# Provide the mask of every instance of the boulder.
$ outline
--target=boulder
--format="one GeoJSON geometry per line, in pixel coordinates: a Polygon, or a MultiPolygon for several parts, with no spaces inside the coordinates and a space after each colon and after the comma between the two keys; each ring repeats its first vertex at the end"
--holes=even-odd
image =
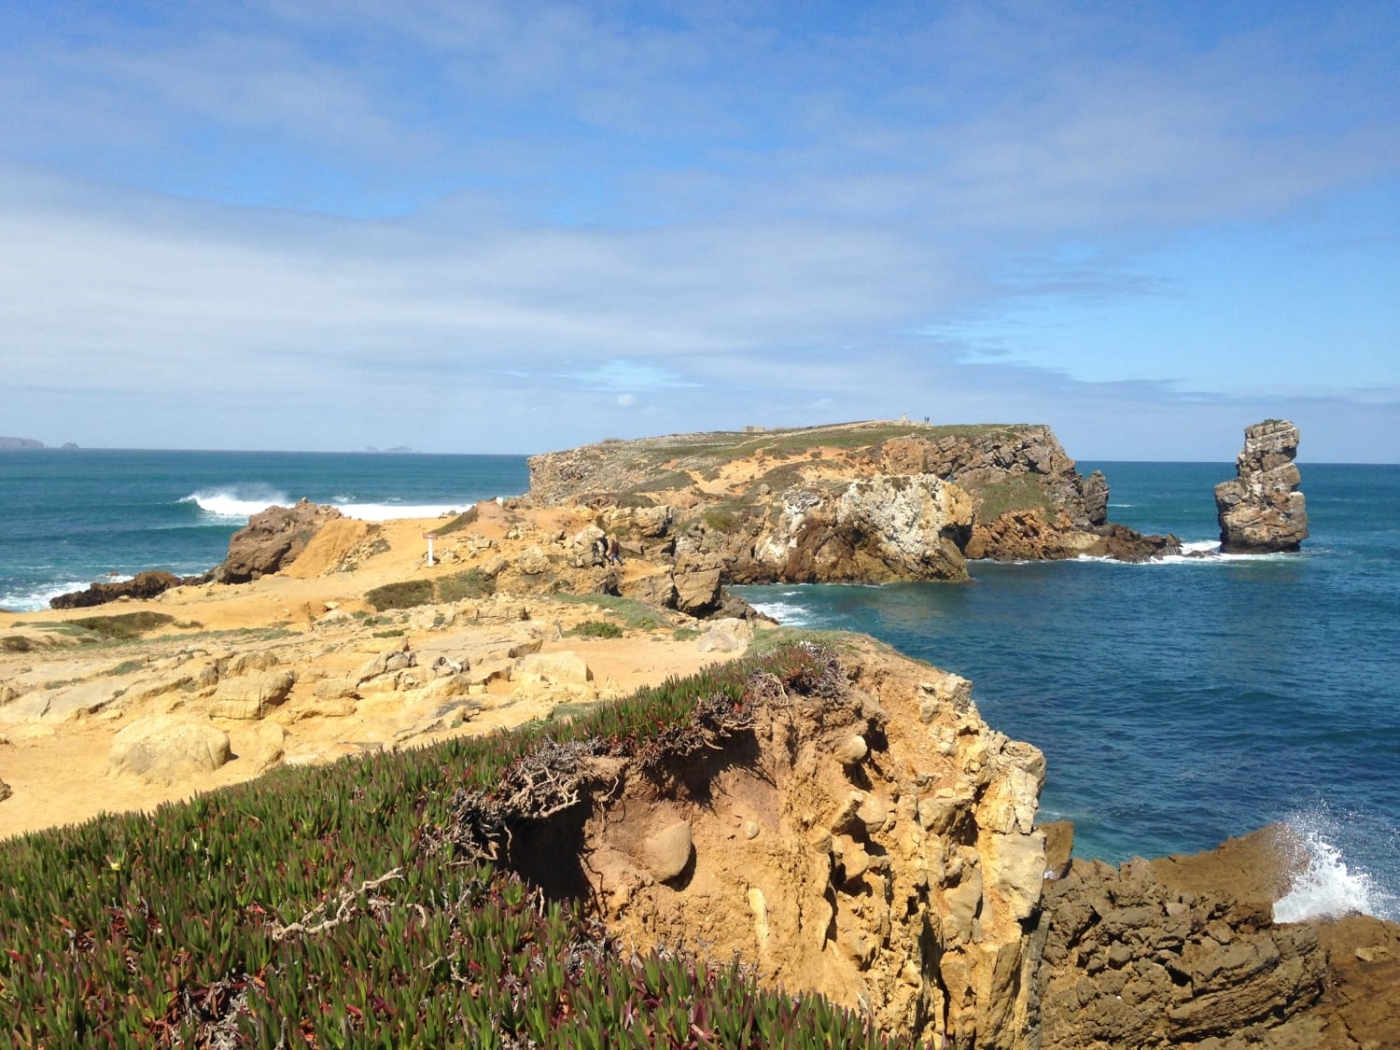
{"type": "Polygon", "coordinates": [[[261,719],[273,707],[285,701],[297,680],[294,672],[288,670],[279,672],[272,672],[221,681],[214,695],[210,711],[210,717],[245,720],[261,719]]]}
{"type": "Polygon", "coordinates": [[[293,561],[304,549],[323,524],[341,517],[339,509],[311,503],[303,499],[291,508],[274,506],[251,516],[248,525],[234,534],[230,541],[228,554],[224,562],[213,570],[212,578],[219,583],[244,583],[278,571],[293,561]]]}
{"type": "Polygon", "coordinates": [[[107,768],[110,774],[132,775],[152,784],[167,785],[188,777],[213,772],[229,761],[231,756],[229,736],[207,721],[188,717],[164,715],[140,718],[121,730],[112,741],[107,768]]]}
{"type": "Polygon", "coordinates": [[[12,796],[13,792],[10,786],[2,780],[0,780],[0,802],[4,801],[12,796]]]}
{"type": "Polygon", "coordinates": [[[721,570],[717,568],[707,568],[693,571],[674,573],[674,582],[676,597],[676,606],[680,611],[695,615],[701,615],[714,609],[719,602],[721,586],[721,570]]]}
{"type": "Polygon", "coordinates": [[[417,655],[409,650],[406,641],[404,644],[382,653],[365,663],[352,677],[357,686],[386,674],[417,666],[417,655]]]}
{"type": "Polygon", "coordinates": [[[1298,489],[1301,478],[1295,459],[1300,436],[1298,428],[1288,421],[1271,420],[1246,428],[1244,446],[1237,458],[1237,478],[1216,485],[1215,492],[1222,553],[1257,554],[1296,551],[1309,535],[1305,497],[1298,489]]]}
{"type": "Polygon", "coordinates": [[[156,570],[139,573],[129,580],[117,582],[92,584],[86,590],[66,593],[50,600],[50,607],[54,609],[70,609],[92,607],[124,598],[139,600],[152,598],[173,587],[204,582],[204,576],[180,577],[166,571],[156,570]]]}
{"type": "Polygon", "coordinates": [[[533,682],[570,683],[582,684],[590,681],[593,676],[585,661],[577,653],[568,650],[548,653],[537,653],[525,656],[519,662],[517,675],[512,678],[526,683],[533,682]]]}
{"type": "Polygon", "coordinates": [[[285,754],[286,730],[275,722],[258,722],[240,735],[238,759],[247,761],[259,774],[282,763],[285,754]]]}
{"type": "Polygon", "coordinates": [[[753,635],[753,627],[746,621],[735,618],[726,618],[721,620],[714,621],[697,642],[697,649],[701,652],[736,652],[746,648],[753,635]]]}
{"type": "Polygon", "coordinates": [[[642,860],[648,872],[659,882],[666,882],[680,875],[689,864],[693,849],[691,825],[682,819],[670,825],[647,838],[642,845],[642,860]]]}

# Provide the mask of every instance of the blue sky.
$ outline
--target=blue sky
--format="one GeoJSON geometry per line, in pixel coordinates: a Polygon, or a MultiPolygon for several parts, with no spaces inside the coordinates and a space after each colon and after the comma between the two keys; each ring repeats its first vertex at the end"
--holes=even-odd
{"type": "Polygon", "coordinates": [[[1322,4],[533,3],[258,0],[214,5],[11,3],[0,16],[0,433],[95,446],[338,449],[407,444],[428,451],[534,451],[658,432],[878,418],[1048,422],[1080,459],[1232,459],[1247,423],[1284,415],[1303,427],[1303,460],[1400,462],[1400,5],[1322,4]]]}

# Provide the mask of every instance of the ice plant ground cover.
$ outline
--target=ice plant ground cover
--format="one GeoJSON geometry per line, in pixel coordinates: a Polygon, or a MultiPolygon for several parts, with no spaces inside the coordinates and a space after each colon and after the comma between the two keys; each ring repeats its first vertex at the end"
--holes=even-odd
{"type": "Polygon", "coordinates": [[[800,642],[654,688],[570,720],[315,768],[290,769],[145,815],[109,816],[0,843],[0,1024],[26,1047],[488,1047],[894,1047],[862,1019],[817,997],[760,990],[742,969],[663,951],[632,957],[621,952],[579,901],[551,901],[511,872],[504,843],[512,829],[574,803],[578,755],[629,757],[665,777],[667,763],[745,728],[752,689],[776,677],[790,692],[819,692],[835,664],[830,650],[800,642]]]}

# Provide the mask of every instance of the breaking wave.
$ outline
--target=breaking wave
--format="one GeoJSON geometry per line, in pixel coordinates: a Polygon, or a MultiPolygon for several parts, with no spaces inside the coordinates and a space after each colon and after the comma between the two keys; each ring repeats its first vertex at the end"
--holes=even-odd
{"type": "Polygon", "coordinates": [[[196,504],[203,515],[212,521],[220,523],[245,522],[250,516],[274,505],[290,505],[286,494],[268,486],[250,485],[197,491],[177,501],[196,504]]]}
{"type": "Polygon", "coordinates": [[[1346,830],[1338,820],[1324,809],[1291,816],[1284,823],[1300,837],[1307,850],[1307,865],[1294,881],[1288,892],[1272,905],[1275,922],[1294,922],[1319,918],[1336,918],[1349,913],[1360,913],[1391,920],[1400,917],[1400,898],[1386,890],[1370,872],[1348,861],[1336,843],[1344,838],[1346,830]]]}
{"type": "MultiPolygon", "coordinates": [[[[249,517],[271,506],[291,506],[295,501],[284,492],[265,485],[249,485],[197,491],[177,502],[197,504],[203,517],[210,523],[226,524],[246,523],[249,517]]],[[[358,502],[344,494],[338,494],[326,504],[336,507],[344,516],[366,521],[380,521],[409,518],[432,518],[464,511],[473,505],[471,501],[448,504],[414,504],[399,502],[392,499],[382,502],[358,502]]]]}

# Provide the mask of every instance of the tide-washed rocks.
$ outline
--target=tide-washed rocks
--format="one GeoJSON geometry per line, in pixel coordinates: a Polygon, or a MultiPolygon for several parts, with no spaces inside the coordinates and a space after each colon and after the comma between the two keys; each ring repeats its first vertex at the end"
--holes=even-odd
{"type": "Polygon", "coordinates": [[[1046,883],[1041,931],[1044,945],[1038,971],[1042,1050],[1107,1050],[1111,1047],[1223,1047],[1218,1041],[1251,1033],[1249,1045],[1272,1045],[1266,1034],[1317,1003],[1324,986],[1328,959],[1313,924],[1278,925],[1272,922],[1271,900],[1281,886],[1277,831],[1266,829],[1210,854],[1153,861],[1134,860],[1118,868],[1096,861],[1074,861],[1064,878],[1046,883]]]}
{"type": "Polygon", "coordinates": [[[204,582],[206,577],[200,576],[181,577],[165,571],[156,570],[139,573],[129,580],[106,583],[94,583],[84,590],[62,594],[50,600],[50,607],[54,609],[71,609],[97,606],[123,598],[135,600],[150,599],[173,587],[204,582]]]}
{"type": "Polygon", "coordinates": [[[229,761],[231,754],[229,736],[206,720],[183,716],[157,715],[138,719],[120,731],[112,741],[108,763],[108,773],[131,775],[153,784],[171,784],[189,777],[213,772],[229,761]]]}
{"type": "Polygon", "coordinates": [[[1220,526],[1222,553],[1262,554],[1297,550],[1309,534],[1305,498],[1298,490],[1301,478],[1295,459],[1300,436],[1298,428],[1289,421],[1270,420],[1246,428],[1244,446],[1237,459],[1237,478],[1216,485],[1215,495],[1220,526]]]}
{"type": "Polygon", "coordinates": [[[227,558],[211,574],[214,581],[222,583],[245,583],[276,572],[293,561],[305,548],[318,529],[327,522],[341,517],[340,511],[333,507],[322,506],[303,499],[290,508],[274,506],[251,516],[248,525],[231,538],[227,558]]]}

